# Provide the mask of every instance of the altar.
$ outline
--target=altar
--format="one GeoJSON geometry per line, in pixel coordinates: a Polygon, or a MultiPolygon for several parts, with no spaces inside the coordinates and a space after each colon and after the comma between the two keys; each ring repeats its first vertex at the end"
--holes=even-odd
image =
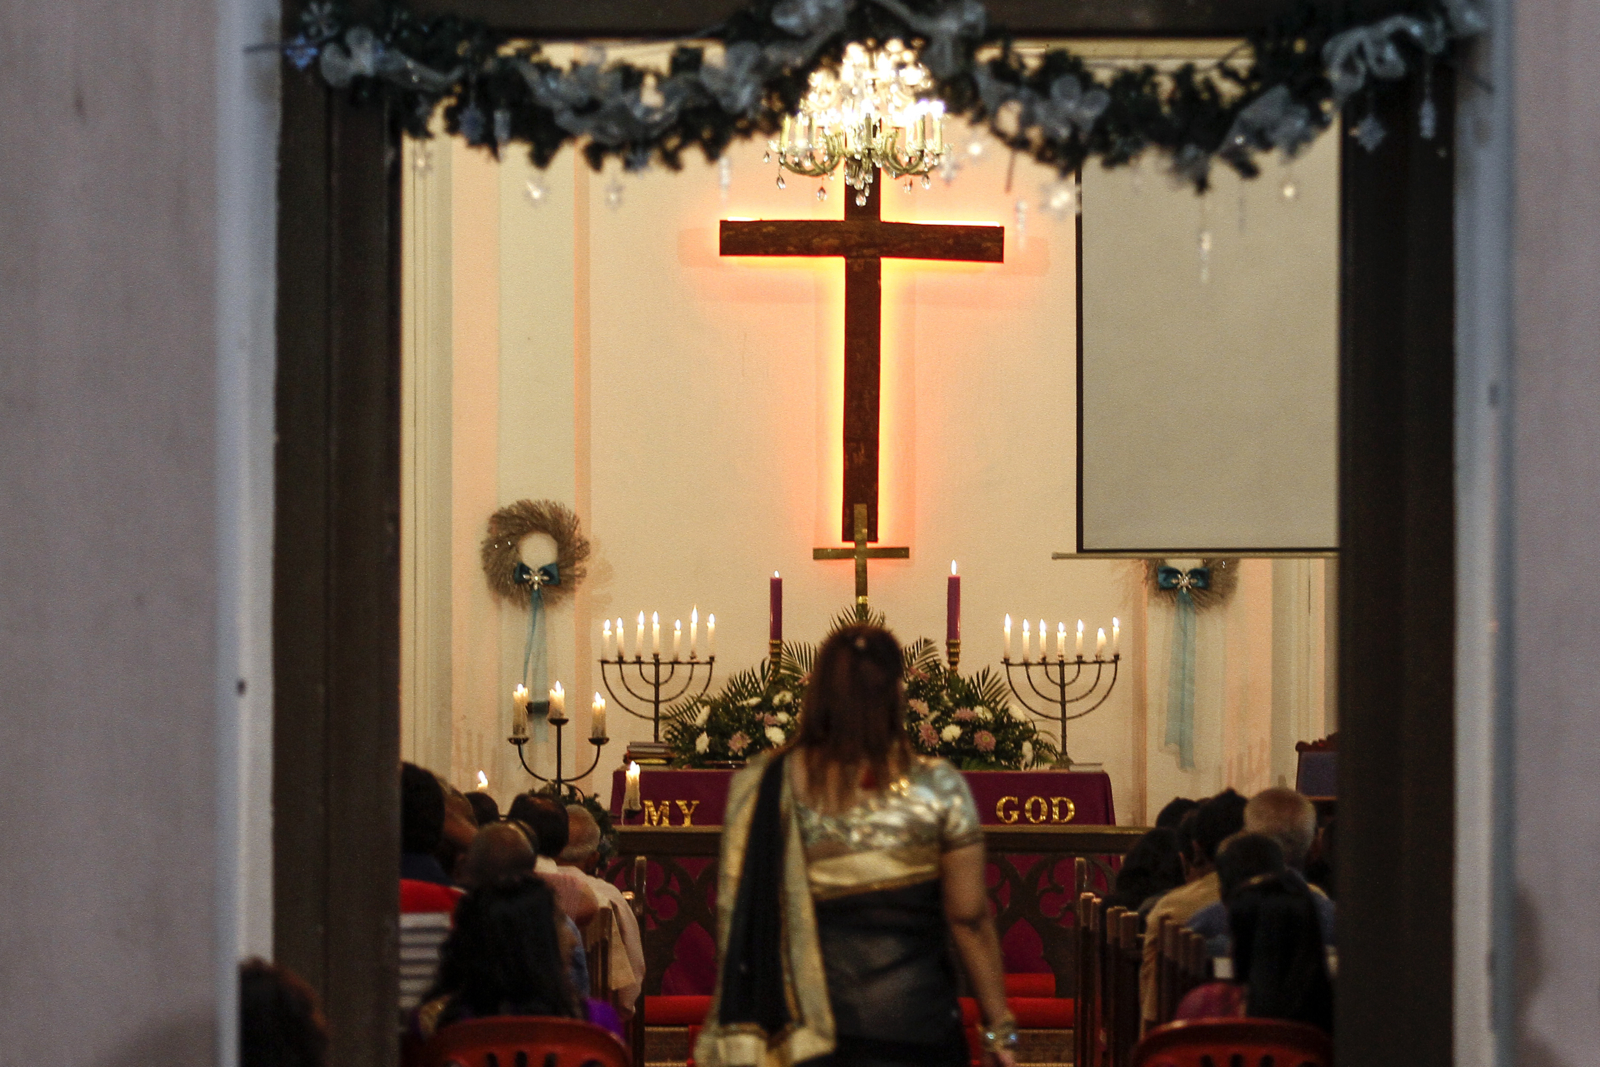
{"type": "MultiPolygon", "coordinates": [[[[964,772],[984,825],[1048,826],[1073,825],[1116,825],[1110,778],[1105,772],[1076,772],[1049,770],[1020,771],[972,771],[964,772]]],[[[640,798],[644,810],[623,817],[622,806],[625,793],[625,772],[619,768],[613,773],[611,814],[620,824],[652,826],[716,826],[722,824],[729,782],[735,770],[640,768],[640,798]]]]}

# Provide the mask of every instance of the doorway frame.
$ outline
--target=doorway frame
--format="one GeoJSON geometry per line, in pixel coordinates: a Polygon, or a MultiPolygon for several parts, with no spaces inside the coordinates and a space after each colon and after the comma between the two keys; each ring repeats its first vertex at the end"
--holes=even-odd
{"type": "MultiPolygon", "coordinates": [[[[330,1061],[357,1067],[391,1067],[398,1061],[395,880],[398,863],[400,373],[399,132],[390,115],[354,106],[287,66],[283,69],[278,221],[276,450],[273,590],[274,758],[274,955],[320,991],[331,1030],[330,1061]]],[[[1447,79],[1435,79],[1440,136],[1424,142],[1412,121],[1421,97],[1415,81],[1379,99],[1389,136],[1375,152],[1341,151],[1338,708],[1340,729],[1338,1058],[1349,1065],[1448,1063],[1452,1058],[1455,753],[1455,353],[1453,101],[1447,79]]],[[[1231,37],[1259,27],[1290,6],[1280,0],[987,0],[991,18],[1022,35],[1054,38],[1231,37]]],[[[542,39],[665,37],[692,33],[740,6],[739,0],[420,0],[422,14],[456,13],[542,39]]],[[[289,0],[284,26],[293,26],[303,3],[289,0]]]]}

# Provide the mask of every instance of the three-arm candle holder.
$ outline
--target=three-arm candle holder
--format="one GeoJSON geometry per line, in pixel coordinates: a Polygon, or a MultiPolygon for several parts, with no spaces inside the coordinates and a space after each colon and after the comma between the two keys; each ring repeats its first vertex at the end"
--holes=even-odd
{"type": "Polygon", "coordinates": [[[592,773],[597,766],[601,755],[601,749],[610,741],[608,736],[592,736],[587,739],[594,748],[594,757],[589,767],[581,773],[568,777],[563,774],[563,730],[570,720],[563,712],[560,717],[550,717],[545,720],[555,728],[555,774],[552,778],[541,775],[528,764],[525,757],[525,747],[531,738],[525,733],[515,733],[506,740],[517,748],[519,760],[527,773],[539,781],[553,785],[558,795],[583,797],[583,792],[574,783],[592,773]]]}
{"type": "Polygon", "coordinates": [[[661,715],[663,706],[670,706],[690,695],[698,679],[699,689],[692,695],[697,699],[708,691],[714,670],[715,654],[702,658],[692,651],[686,660],[676,654],[666,660],[658,653],[627,658],[619,651],[615,657],[600,659],[603,684],[617,706],[632,716],[652,723],[652,740],[648,742],[631,742],[623,758],[625,763],[634,762],[644,765],[664,765],[671,762],[673,755],[672,747],[661,740],[661,715]],[[633,689],[636,680],[640,691],[633,689]]]}
{"type": "Polygon", "coordinates": [[[1087,660],[1081,653],[1071,658],[1062,655],[1015,661],[1008,656],[1003,657],[1008,685],[1022,706],[1035,717],[1058,725],[1059,735],[1058,758],[1054,769],[1070,770],[1073,766],[1066,748],[1067,723],[1088,715],[1104,703],[1115,687],[1121,656],[1114,652],[1108,660],[1099,653],[1087,660]],[[1031,699],[1018,686],[1014,672],[1019,667],[1032,694],[1031,699]],[[1108,684],[1101,690],[1106,665],[1112,668],[1108,684]],[[1081,710],[1074,710],[1078,705],[1097,697],[1093,703],[1081,710]],[[1093,667],[1092,679],[1085,673],[1088,667],[1093,667]],[[1088,682],[1087,688],[1079,691],[1080,682],[1088,682]],[[1031,700],[1042,701],[1042,707],[1036,707],[1031,700]]]}

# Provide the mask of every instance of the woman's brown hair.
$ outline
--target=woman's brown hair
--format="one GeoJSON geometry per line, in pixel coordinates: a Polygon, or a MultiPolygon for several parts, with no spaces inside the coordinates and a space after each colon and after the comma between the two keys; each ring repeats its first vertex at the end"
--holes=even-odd
{"type": "MultiPolygon", "coordinates": [[[[819,652],[807,689],[794,746],[802,750],[811,794],[816,797],[828,792],[828,767],[869,770],[868,787],[883,787],[909,765],[912,750],[906,733],[902,653],[898,642],[890,632],[877,626],[857,625],[841,629],[827,639],[819,652]]],[[[848,796],[856,782],[833,779],[836,789],[848,796]]]]}

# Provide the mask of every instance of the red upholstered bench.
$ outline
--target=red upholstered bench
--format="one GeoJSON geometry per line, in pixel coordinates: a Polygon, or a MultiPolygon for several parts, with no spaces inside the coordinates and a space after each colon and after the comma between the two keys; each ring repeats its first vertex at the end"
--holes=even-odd
{"type": "Polygon", "coordinates": [[[703,995],[672,995],[668,996],[645,996],[644,1001],[644,1022],[646,1026],[688,1026],[699,1027],[704,1021],[710,1009],[711,997],[703,995]]]}
{"type": "Polygon", "coordinates": [[[1053,998],[1056,994],[1056,980],[1054,975],[1047,972],[1041,973],[1028,973],[1006,974],[1004,979],[1007,997],[1044,997],[1053,998]]]}

